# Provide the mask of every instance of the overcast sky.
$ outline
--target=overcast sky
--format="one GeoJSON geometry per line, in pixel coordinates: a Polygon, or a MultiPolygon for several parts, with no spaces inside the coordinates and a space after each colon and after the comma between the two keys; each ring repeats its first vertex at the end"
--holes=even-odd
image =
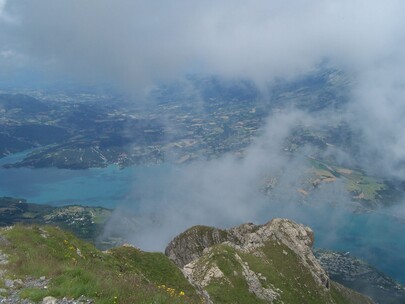
{"type": "MultiPolygon", "coordinates": [[[[28,83],[34,79],[52,82],[72,79],[81,84],[114,84],[123,89],[141,93],[157,82],[169,82],[190,73],[205,73],[231,78],[250,78],[259,86],[270,81],[275,77],[292,77],[309,72],[323,62],[342,70],[353,79],[352,106],[347,113],[368,138],[368,145],[378,151],[371,160],[373,164],[378,163],[381,170],[398,171],[398,166],[405,158],[405,108],[404,103],[405,89],[405,0],[309,0],[305,1],[263,0],[240,1],[234,0],[209,0],[205,1],[185,0],[58,0],[0,0],[0,89],[3,80],[28,83]]],[[[404,170],[398,174],[405,176],[404,170]]]]}
{"type": "Polygon", "coordinates": [[[324,59],[357,73],[397,60],[403,50],[405,21],[405,1],[327,0],[290,1],[280,0],[224,1],[162,0],[151,1],[141,0],[29,0],[0,0],[0,57],[1,73],[9,75],[27,67],[42,74],[51,75],[53,79],[68,75],[82,81],[111,81],[140,89],[157,81],[174,79],[190,72],[201,72],[231,77],[250,77],[257,81],[267,81],[275,76],[292,76],[309,70],[324,59]]]}
{"type": "MultiPolygon", "coordinates": [[[[0,0],[0,89],[3,80],[25,81],[36,78],[46,81],[62,81],[68,78],[84,84],[115,84],[126,90],[142,92],[157,82],[175,80],[189,73],[205,73],[231,78],[250,78],[259,85],[269,82],[275,77],[292,77],[309,72],[324,61],[349,75],[353,81],[352,104],[347,113],[368,138],[367,145],[378,150],[371,162],[378,163],[381,170],[398,171],[399,166],[405,159],[405,108],[404,103],[405,89],[405,0],[311,0],[303,1],[269,0],[233,1],[157,0],[0,0]]],[[[405,177],[405,169],[401,171],[397,174],[405,177]]]]}

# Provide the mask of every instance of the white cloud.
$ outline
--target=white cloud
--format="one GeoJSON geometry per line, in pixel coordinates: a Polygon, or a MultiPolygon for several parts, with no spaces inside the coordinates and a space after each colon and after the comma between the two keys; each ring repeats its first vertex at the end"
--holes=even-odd
{"type": "Polygon", "coordinates": [[[6,4],[6,0],[0,0],[0,16],[2,15],[6,4]]]}
{"type": "Polygon", "coordinates": [[[123,0],[112,2],[108,0],[81,0],[59,1],[46,0],[28,1],[16,0],[9,4],[21,17],[21,25],[12,31],[12,40],[18,44],[24,52],[35,58],[47,61],[52,58],[56,68],[89,78],[107,79],[139,87],[156,80],[165,80],[180,76],[192,69],[232,77],[237,76],[250,77],[259,81],[265,81],[275,76],[288,76],[308,70],[325,58],[354,69],[361,69],[383,58],[394,48],[403,45],[399,40],[405,23],[401,14],[405,7],[405,3],[401,1],[372,1],[354,0],[330,1],[311,0],[306,2],[273,0],[256,0],[247,2],[226,0],[220,1],[137,1],[123,0]]]}
{"type": "Polygon", "coordinates": [[[8,1],[6,0],[0,0],[0,25],[2,22],[6,24],[11,24],[16,21],[6,10],[6,8],[8,1]]]}
{"type": "Polygon", "coordinates": [[[19,67],[23,64],[51,72],[53,76],[71,74],[81,81],[87,80],[118,83],[126,88],[141,90],[156,81],[165,80],[169,81],[190,71],[198,71],[231,78],[238,77],[251,78],[261,85],[275,77],[292,77],[309,71],[324,60],[350,74],[356,85],[351,112],[352,120],[364,132],[367,139],[366,145],[378,156],[378,162],[370,164],[398,171],[398,165],[405,157],[405,139],[401,132],[405,127],[402,119],[405,76],[401,69],[405,62],[405,20],[402,13],[405,9],[405,2],[400,0],[381,1],[377,0],[313,0],[305,1],[265,0],[240,1],[228,0],[217,1],[177,0],[172,1],[120,0],[113,3],[109,0],[40,0],[32,1],[16,0],[10,1],[0,0],[0,15],[4,19],[9,12],[19,23],[3,23],[0,29],[0,39],[7,50],[12,50],[25,60],[11,60],[10,52],[2,53],[0,76],[8,77],[13,66],[19,67]]]}
{"type": "Polygon", "coordinates": [[[4,59],[8,59],[16,56],[15,52],[14,52],[11,50],[2,50],[4,51],[0,51],[0,57],[2,57],[4,59]]]}

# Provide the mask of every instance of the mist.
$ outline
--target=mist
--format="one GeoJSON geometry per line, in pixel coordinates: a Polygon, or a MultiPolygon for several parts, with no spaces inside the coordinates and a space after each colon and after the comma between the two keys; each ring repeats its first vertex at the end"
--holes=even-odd
{"type": "Polygon", "coordinates": [[[308,156],[317,151],[314,147],[305,147],[294,154],[286,153],[283,148],[287,138],[297,126],[326,123],[326,119],[318,116],[316,120],[306,113],[298,110],[291,109],[283,113],[278,113],[270,116],[265,125],[263,131],[245,151],[243,159],[228,152],[218,159],[192,162],[184,165],[167,165],[156,179],[134,180],[133,191],[129,200],[118,208],[106,227],[103,237],[121,236],[128,242],[147,250],[163,250],[169,241],[177,234],[194,225],[208,225],[226,228],[246,222],[264,223],[274,217],[280,216],[292,218],[309,223],[313,223],[311,211],[323,214],[329,213],[332,205],[338,206],[333,216],[336,220],[327,222],[329,229],[340,224],[341,217],[337,215],[348,211],[353,205],[343,182],[338,181],[329,185],[321,185],[317,190],[305,196],[299,190],[303,187],[311,175],[311,167],[308,156]]]}
{"type": "Polygon", "coordinates": [[[228,0],[207,2],[178,0],[174,1],[139,1],[123,0],[112,2],[107,0],[67,1],[39,0],[31,1],[1,0],[0,8],[0,80],[4,82],[21,79],[21,74],[32,74],[28,81],[41,77],[46,82],[74,80],[81,84],[112,85],[135,96],[133,103],[145,102],[147,93],[158,84],[176,81],[189,74],[198,73],[217,76],[226,79],[250,79],[266,97],[268,85],[276,79],[291,79],[310,74],[323,62],[347,74],[352,79],[353,87],[350,97],[351,106],[345,114],[350,123],[364,135],[364,158],[369,160],[370,170],[389,176],[404,177],[403,165],[405,140],[402,134],[404,108],[403,103],[404,73],[402,67],[405,61],[405,22],[401,13],[405,8],[403,1],[327,1],[313,0],[302,3],[293,1],[257,0],[246,3],[228,0]]]}
{"type": "Polygon", "coordinates": [[[284,112],[272,114],[267,120],[261,133],[246,150],[242,158],[229,153],[217,159],[193,162],[181,165],[165,164],[156,177],[134,179],[133,191],[126,200],[120,204],[105,227],[101,240],[118,237],[123,241],[148,251],[163,251],[169,242],[177,235],[194,225],[202,225],[228,228],[249,222],[263,224],[275,217],[289,218],[312,228],[315,233],[315,247],[342,251],[350,251],[353,255],[366,260],[397,279],[403,282],[403,270],[399,266],[405,262],[405,241],[403,234],[405,209],[402,203],[389,208],[379,209],[370,214],[366,213],[355,214],[359,203],[354,201],[347,189],[346,181],[342,179],[329,183],[323,183],[315,187],[311,184],[311,169],[310,156],[321,152],[314,146],[305,146],[293,153],[287,153],[284,149],[286,139],[296,127],[310,126],[319,128],[328,125],[330,112],[312,114],[295,109],[289,109],[284,112]],[[309,186],[311,190],[306,194],[299,190],[309,186]]]}
{"type": "Polygon", "coordinates": [[[158,81],[181,77],[188,72],[202,72],[229,77],[249,77],[260,83],[266,83],[274,77],[290,77],[309,71],[322,60],[327,59],[355,73],[377,64],[394,50],[399,54],[402,43],[404,23],[401,13],[405,7],[402,1],[326,1],[312,0],[305,3],[275,0],[271,1],[257,0],[247,3],[226,0],[205,2],[180,0],[172,1],[137,1],[123,0],[112,2],[107,0],[67,1],[38,0],[34,1],[3,0],[0,7],[3,15],[14,21],[0,28],[0,36],[8,48],[31,59],[30,64],[57,75],[72,74],[84,81],[112,81],[124,87],[141,89],[158,81]]]}
{"type": "MultiPolygon", "coordinates": [[[[304,109],[286,108],[279,114],[272,112],[262,128],[261,133],[246,150],[243,159],[228,153],[215,160],[196,162],[180,166],[167,166],[165,173],[155,179],[133,181],[133,194],[118,207],[105,232],[105,236],[118,234],[137,246],[149,250],[162,250],[171,238],[192,225],[200,224],[227,227],[245,222],[263,223],[275,216],[289,217],[319,227],[328,227],[330,244],[336,241],[336,231],[349,220],[344,206],[352,209],[353,203],[339,182],[323,186],[305,197],[299,191],[309,171],[308,157],[320,151],[308,146],[293,154],[285,153],[284,142],[294,128],[305,126],[321,128],[334,121],[347,123],[358,135],[358,153],[355,157],[346,151],[332,148],[328,151],[343,162],[359,166],[372,175],[403,180],[405,176],[405,105],[404,101],[405,75],[405,36],[404,1],[327,0],[291,1],[280,0],[214,1],[75,0],[64,1],[46,0],[0,0],[0,86],[13,78],[17,83],[22,75],[28,72],[49,83],[74,79],[77,83],[93,85],[114,85],[119,91],[133,94],[133,104],[149,103],[148,94],[161,84],[183,81],[186,76],[195,74],[212,75],[227,80],[246,79],[254,83],[265,102],[271,102],[271,85],[277,81],[292,81],[315,72],[324,64],[345,74],[350,80],[347,96],[347,105],[338,111],[310,112],[304,109]],[[265,183],[268,176],[277,176],[277,183],[273,186],[265,183]]],[[[202,97],[192,93],[189,103],[200,106],[202,97]]],[[[394,209],[402,214],[405,207],[402,203],[394,209]]]]}

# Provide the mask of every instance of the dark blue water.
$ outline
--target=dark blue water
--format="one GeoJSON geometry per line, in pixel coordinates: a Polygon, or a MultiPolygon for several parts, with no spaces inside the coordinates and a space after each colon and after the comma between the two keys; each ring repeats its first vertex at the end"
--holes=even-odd
{"type": "MultiPolygon", "coordinates": [[[[149,201],[151,205],[163,195],[159,186],[164,184],[165,179],[169,178],[173,179],[174,165],[166,164],[151,166],[138,166],[122,169],[115,166],[85,170],[64,170],[52,168],[40,169],[29,169],[25,168],[13,169],[0,168],[0,196],[8,196],[26,198],[29,202],[56,205],[77,204],[113,208],[121,204],[130,204],[135,210],[142,197],[142,193],[147,193],[153,197],[149,201]]],[[[341,208],[333,208],[329,206],[323,207],[300,207],[293,212],[286,210],[277,212],[273,210],[269,211],[270,217],[288,217],[310,226],[315,231],[316,247],[333,249],[345,252],[349,251],[353,255],[364,259],[400,282],[405,283],[405,225],[403,220],[382,213],[354,214],[341,208]]],[[[0,165],[14,162],[22,158],[27,153],[22,153],[0,159],[0,165]]]]}

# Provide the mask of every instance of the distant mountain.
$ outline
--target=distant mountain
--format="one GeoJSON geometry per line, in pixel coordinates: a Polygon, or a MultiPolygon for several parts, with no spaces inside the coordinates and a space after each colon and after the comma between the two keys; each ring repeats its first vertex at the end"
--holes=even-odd
{"type": "Polygon", "coordinates": [[[23,94],[0,94],[0,110],[9,111],[17,111],[24,114],[29,115],[36,115],[36,114],[45,112],[50,109],[46,104],[33,97],[23,94]]]}

